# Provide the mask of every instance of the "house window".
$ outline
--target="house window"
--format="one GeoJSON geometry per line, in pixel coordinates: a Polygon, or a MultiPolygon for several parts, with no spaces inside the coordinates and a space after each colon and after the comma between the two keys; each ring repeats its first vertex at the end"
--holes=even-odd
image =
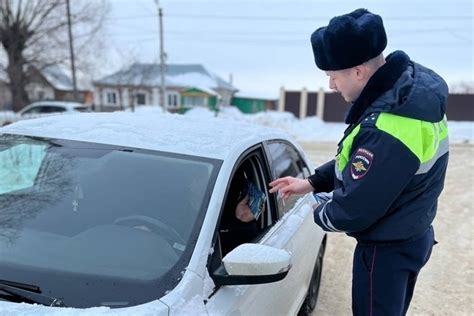
{"type": "Polygon", "coordinates": [[[184,96],[183,99],[183,105],[187,107],[200,106],[205,106],[206,104],[206,98],[202,96],[184,96]]]}
{"type": "Polygon", "coordinates": [[[136,96],[136,104],[139,105],[145,105],[146,103],[146,94],[144,93],[137,93],[136,96]]]}
{"type": "Polygon", "coordinates": [[[167,93],[167,106],[170,108],[175,108],[179,106],[179,94],[174,92],[170,93],[167,93]]]}
{"type": "Polygon", "coordinates": [[[107,104],[113,104],[113,105],[117,104],[117,93],[112,91],[110,91],[106,93],[107,100],[107,104]]]}

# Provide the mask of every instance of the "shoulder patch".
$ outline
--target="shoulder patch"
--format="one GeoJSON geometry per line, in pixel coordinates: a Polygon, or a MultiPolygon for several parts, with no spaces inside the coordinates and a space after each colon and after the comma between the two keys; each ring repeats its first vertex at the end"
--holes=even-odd
{"type": "Polygon", "coordinates": [[[362,148],[358,148],[352,159],[350,168],[350,172],[353,179],[356,180],[363,178],[368,172],[372,164],[374,158],[374,154],[370,151],[366,149],[362,148]]]}

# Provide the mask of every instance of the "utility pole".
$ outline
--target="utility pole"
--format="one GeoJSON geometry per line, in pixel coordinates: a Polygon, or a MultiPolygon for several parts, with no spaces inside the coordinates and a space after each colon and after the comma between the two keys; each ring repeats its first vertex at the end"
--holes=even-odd
{"type": "Polygon", "coordinates": [[[162,9],[160,5],[158,0],[154,0],[158,8],[159,21],[160,41],[160,74],[161,72],[160,79],[161,82],[160,87],[160,103],[163,109],[163,112],[167,112],[167,105],[165,99],[166,88],[165,83],[165,67],[166,69],[165,62],[166,54],[164,51],[163,27],[163,16],[162,9]]]}
{"type": "Polygon", "coordinates": [[[73,95],[74,101],[78,101],[78,95],[76,78],[75,65],[74,52],[73,43],[72,28],[71,24],[70,5],[70,0],[66,0],[67,10],[68,26],[69,42],[70,50],[70,54],[73,82],[73,95]]]}

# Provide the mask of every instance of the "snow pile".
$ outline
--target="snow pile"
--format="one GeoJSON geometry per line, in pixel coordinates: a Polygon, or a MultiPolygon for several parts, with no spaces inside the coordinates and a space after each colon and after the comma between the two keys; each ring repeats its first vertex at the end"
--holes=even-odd
{"type": "Polygon", "coordinates": [[[258,124],[280,129],[288,133],[301,142],[336,142],[341,138],[346,127],[345,124],[339,123],[326,123],[316,117],[309,117],[301,120],[296,118],[292,113],[286,112],[278,112],[271,111],[255,114],[250,114],[252,121],[258,124]]]}
{"type": "Polygon", "coordinates": [[[215,112],[211,111],[206,108],[200,107],[196,107],[189,110],[185,113],[185,115],[190,116],[197,118],[204,119],[211,119],[215,117],[217,117],[216,116],[215,112]]]}
{"type": "MultiPolygon", "coordinates": [[[[149,114],[164,114],[163,109],[161,106],[157,105],[142,105],[138,106],[135,106],[134,111],[136,113],[137,113],[144,114],[142,113],[149,114]]],[[[130,112],[133,110],[130,108],[125,109],[126,112],[130,112]]]]}
{"type": "Polygon", "coordinates": [[[211,119],[217,117],[221,119],[228,119],[232,120],[239,121],[251,122],[251,120],[244,114],[234,107],[227,107],[221,108],[218,112],[216,117],[216,112],[212,111],[205,107],[194,107],[185,113],[186,116],[190,116],[194,118],[207,119],[211,119]]]}
{"type": "Polygon", "coordinates": [[[16,114],[12,111],[0,111],[0,127],[4,125],[9,123],[14,122],[18,119],[17,118],[16,114]]]}
{"type": "MultiPolygon", "coordinates": [[[[338,142],[342,137],[347,125],[343,123],[334,123],[324,122],[316,117],[308,117],[301,120],[296,118],[292,113],[271,111],[263,112],[252,114],[245,114],[241,112],[235,106],[221,108],[217,117],[249,122],[278,129],[288,133],[300,142],[338,142]]],[[[458,144],[463,143],[474,144],[474,122],[467,122],[449,121],[448,123],[450,142],[458,144]]],[[[215,113],[205,108],[194,108],[185,114],[202,118],[210,118],[215,117],[215,113]]]]}
{"type": "Polygon", "coordinates": [[[448,126],[450,142],[459,144],[460,143],[465,143],[474,144],[474,122],[458,122],[448,121],[448,126]]]}
{"type": "Polygon", "coordinates": [[[168,308],[158,300],[156,300],[151,302],[136,306],[119,309],[111,309],[108,307],[95,307],[82,309],[74,308],[64,308],[50,307],[36,304],[18,303],[4,302],[0,301],[0,314],[3,316],[78,316],[121,316],[136,315],[145,316],[168,315],[168,308]]]}
{"type": "Polygon", "coordinates": [[[282,265],[287,267],[291,265],[291,256],[287,251],[260,244],[246,243],[236,248],[224,257],[222,261],[223,261],[226,271],[231,275],[256,275],[275,274],[281,271],[282,265]]]}

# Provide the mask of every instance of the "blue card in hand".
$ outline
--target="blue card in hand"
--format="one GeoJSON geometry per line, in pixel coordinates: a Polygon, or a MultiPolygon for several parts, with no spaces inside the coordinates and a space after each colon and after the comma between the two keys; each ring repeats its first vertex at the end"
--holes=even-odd
{"type": "Polygon", "coordinates": [[[248,203],[249,207],[253,214],[256,220],[257,219],[258,219],[262,212],[264,208],[265,200],[266,202],[266,197],[265,193],[260,190],[257,186],[256,184],[251,181],[247,181],[246,188],[247,194],[249,195],[249,199],[248,203]]]}

